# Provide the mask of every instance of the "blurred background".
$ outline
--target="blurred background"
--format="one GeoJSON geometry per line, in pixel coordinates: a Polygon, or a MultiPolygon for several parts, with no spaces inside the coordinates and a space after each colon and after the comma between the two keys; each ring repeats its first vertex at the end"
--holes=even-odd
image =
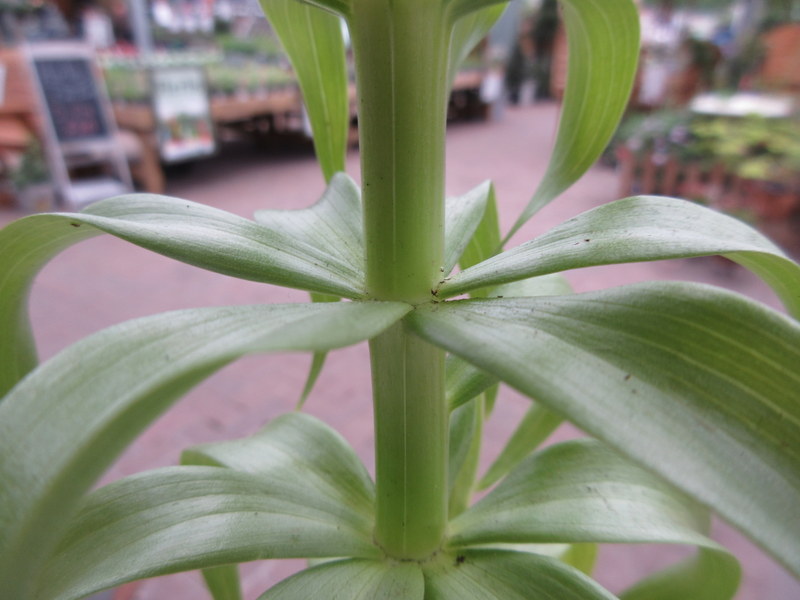
{"type": "MultiPolygon", "coordinates": [[[[0,0],[0,226],[32,212],[78,209],[103,197],[135,190],[188,198],[247,217],[261,208],[302,208],[315,202],[325,185],[314,159],[308,125],[293,71],[255,0],[0,0]]],[[[599,204],[632,194],[661,194],[689,198],[753,223],[797,259],[800,246],[800,0],[641,0],[642,39],[640,67],[627,115],[600,162],[558,200],[545,208],[512,238],[513,246],[599,204]]],[[[567,48],[556,0],[513,1],[494,29],[466,61],[456,80],[449,107],[447,193],[460,195],[490,177],[495,183],[504,230],[508,229],[525,206],[546,167],[566,80],[567,48]]],[[[31,296],[31,313],[42,359],[90,333],[123,320],[183,307],[307,300],[307,294],[214,275],[153,255],[109,237],[97,237],[64,251],[41,272],[31,296]]],[[[311,360],[303,354],[242,359],[210,378],[169,411],[128,450],[107,475],[105,482],[148,468],[177,463],[182,449],[192,444],[248,435],[272,418],[295,407],[311,360]]],[[[363,344],[333,353],[305,409],[340,430],[371,469],[372,430],[367,348],[363,344]]],[[[566,274],[578,293],[650,279],[681,279],[727,287],[781,309],[776,297],[750,273],[719,257],[592,268],[566,274]]],[[[800,584],[763,553],[723,523],[715,523],[713,534],[743,561],[745,576],[738,600],[788,600],[800,597],[800,584]]],[[[614,592],[687,554],[684,548],[606,546],[602,549],[596,578],[614,592]]],[[[205,597],[198,574],[180,574],[127,586],[101,596],[118,600],[185,600],[205,597]]],[[[527,408],[529,401],[505,389],[489,424],[483,465],[490,464],[527,408]]],[[[248,600],[303,565],[299,560],[245,566],[242,576],[248,600]]],[[[353,82],[348,173],[359,179],[355,86],[353,82]]],[[[566,427],[553,436],[557,440],[581,434],[566,427]]]]}
{"type": "MultiPolygon", "coordinates": [[[[292,69],[255,0],[0,0],[0,207],[30,211],[79,206],[126,188],[162,192],[167,188],[171,165],[190,164],[224,154],[229,143],[247,140],[258,146],[291,147],[306,145],[310,134],[292,69]]],[[[787,247],[794,246],[800,191],[800,128],[796,115],[800,84],[800,0],[638,0],[643,24],[640,69],[628,114],[605,157],[606,165],[619,171],[619,194],[652,193],[675,195],[706,203],[765,227],[787,247]]],[[[466,61],[455,83],[449,112],[453,121],[502,119],[506,108],[560,100],[566,83],[567,48],[556,0],[513,0],[499,23],[466,61]]],[[[353,101],[353,143],[356,139],[357,117],[353,101]]]]}

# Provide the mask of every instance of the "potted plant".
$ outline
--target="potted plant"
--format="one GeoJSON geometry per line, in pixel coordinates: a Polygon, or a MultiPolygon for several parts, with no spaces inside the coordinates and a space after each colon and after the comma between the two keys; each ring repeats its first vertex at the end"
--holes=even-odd
{"type": "MultiPolygon", "coordinates": [[[[213,598],[241,598],[236,564],[261,558],[314,558],[309,567],[262,594],[261,598],[520,599],[614,598],[589,577],[597,543],[660,542],[697,546],[695,556],[626,590],[622,598],[732,598],[739,581],[738,561],[706,536],[710,509],[734,524],[795,573],[800,573],[800,409],[796,368],[800,358],[800,267],[747,225],[692,203],[655,197],[631,197],[592,210],[523,245],[505,251],[490,183],[446,202],[444,191],[444,143],[448,89],[459,60],[499,15],[503,7],[479,0],[318,0],[325,10],[288,0],[265,0],[263,6],[294,64],[314,131],[315,145],[329,188],[317,205],[300,211],[261,211],[252,221],[187,201],[146,195],[112,199],[75,214],[37,215],[13,223],[0,232],[0,320],[0,532],[0,595],[18,600],[78,598],[135,579],[201,568],[213,598]],[[95,479],[137,434],[183,392],[214,370],[246,353],[292,350],[314,352],[319,366],[326,351],[369,339],[375,411],[376,475],[374,482],[341,435],[301,411],[281,416],[252,437],[186,449],[181,466],[145,472],[91,491],[95,479]],[[36,271],[63,246],[105,231],[186,262],[224,274],[309,290],[315,303],[192,309],[136,320],[93,335],[37,367],[24,298],[36,271]],[[571,294],[557,272],[590,265],[721,253],[760,274],[782,298],[791,317],[721,289],[683,283],[652,282],[586,294],[571,294]],[[500,380],[535,399],[511,442],[487,474],[475,476],[483,424],[500,380]],[[347,72],[340,21],[331,11],[348,20],[358,82],[362,188],[343,172],[348,127],[347,72]],[[536,450],[540,442],[565,418],[595,437],[536,450]],[[475,489],[494,489],[473,504],[475,489]]],[[[570,76],[551,166],[512,232],[584,173],[604,149],[626,105],[638,58],[638,13],[629,0],[565,0],[562,4],[570,45],[570,76]]]]}
{"type": "Polygon", "coordinates": [[[777,119],[751,115],[734,119],[722,117],[698,120],[693,124],[691,129],[698,151],[718,158],[725,166],[728,172],[739,180],[741,206],[751,211],[758,219],[771,220],[785,219],[800,206],[800,141],[800,125],[792,119],[777,119]]]}
{"type": "Polygon", "coordinates": [[[26,147],[16,168],[11,171],[11,181],[16,192],[17,204],[27,212],[44,212],[55,208],[55,190],[50,178],[48,166],[40,144],[38,140],[32,139],[26,147]]]}

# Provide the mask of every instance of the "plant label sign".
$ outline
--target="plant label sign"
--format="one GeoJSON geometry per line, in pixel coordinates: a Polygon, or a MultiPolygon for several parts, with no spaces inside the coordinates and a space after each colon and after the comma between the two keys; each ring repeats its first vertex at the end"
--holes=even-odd
{"type": "Polygon", "coordinates": [[[165,162],[180,162],[210,155],[215,152],[216,146],[205,75],[202,69],[195,67],[156,68],[152,72],[153,105],[157,124],[157,131],[160,155],[165,162]]]}

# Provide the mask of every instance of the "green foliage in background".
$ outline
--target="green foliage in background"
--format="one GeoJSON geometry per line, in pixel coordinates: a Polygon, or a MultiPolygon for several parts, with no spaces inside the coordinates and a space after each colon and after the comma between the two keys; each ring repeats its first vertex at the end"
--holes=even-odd
{"type": "MultiPolygon", "coordinates": [[[[248,560],[310,558],[308,568],[263,592],[259,599],[550,600],[615,598],[590,577],[598,543],[654,543],[693,545],[693,556],[621,593],[623,600],[732,599],[741,574],[736,559],[707,537],[710,513],[718,513],[800,576],[800,323],[800,268],[768,240],[740,222],[683,200],[635,196],[599,207],[505,251],[492,184],[445,199],[444,158],[447,98],[455,67],[501,12],[491,0],[315,0],[314,6],[287,0],[262,0],[300,79],[328,190],[307,210],[258,212],[253,221],[188,201],[143,194],[108,199],[78,213],[36,215],[11,223],[0,235],[0,596],[17,600],[73,600],[136,579],[201,568],[213,600],[240,600],[237,565],[248,560]],[[301,411],[281,416],[250,437],[188,448],[179,466],[144,472],[95,489],[98,478],[135,437],[192,386],[233,360],[251,353],[301,351],[316,355],[367,340],[370,345],[376,451],[374,480],[340,434],[301,411]],[[102,232],[218,274],[310,291],[317,302],[189,309],[138,319],[98,332],[39,365],[26,305],[35,274],[60,250],[102,232]],[[587,266],[708,255],[723,255],[757,273],[785,303],[787,315],[722,289],[689,283],[651,282],[574,295],[559,273],[587,266]],[[482,427],[502,381],[529,396],[533,404],[488,473],[478,474],[482,427]],[[346,19],[352,40],[358,89],[362,187],[342,172],[349,123],[344,45],[340,23],[331,13],[346,19]],[[594,437],[539,449],[539,444],[565,419],[594,437]],[[492,488],[475,504],[474,491],[492,488]]],[[[626,106],[639,54],[638,13],[630,0],[561,0],[570,48],[568,85],[549,169],[512,232],[581,177],[603,152],[626,106]]]]}
{"type": "Polygon", "coordinates": [[[721,117],[698,114],[683,110],[663,110],[648,114],[632,114],[622,123],[615,137],[615,144],[624,144],[635,153],[650,152],[662,159],[669,157],[710,167],[717,164],[723,165],[728,173],[744,178],[797,185],[800,171],[800,122],[792,118],[770,118],[752,114],[738,117],[721,117]]]}

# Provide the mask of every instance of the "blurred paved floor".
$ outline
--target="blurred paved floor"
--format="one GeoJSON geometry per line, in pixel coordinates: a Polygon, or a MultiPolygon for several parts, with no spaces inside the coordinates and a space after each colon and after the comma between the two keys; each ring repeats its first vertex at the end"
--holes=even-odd
{"type": "MultiPolygon", "coordinates": [[[[209,274],[151,254],[109,237],[99,237],[67,250],[43,270],[32,293],[32,316],[43,357],[49,357],[69,343],[119,321],[171,309],[200,306],[305,300],[306,294],[209,274]]],[[[190,444],[247,435],[278,414],[292,409],[303,383],[308,358],[299,354],[248,358],[226,368],[199,386],[148,430],[111,469],[106,481],[146,468],[177,463],[180,450],[190,444]]],[[[558,115],[555,105],[542,104],[531,107],[508,109],[499,121],[453,124],[448,135],[448,194],[462,193],[489,177],[496,185],[504,229],[508,228],[526,203],[543,172],[558,115]]],[[[308,151],[280,157],[244,146],[228,147],[224,155],[171,175],[167,193],[212,205],[248,217],[259,208],[299,208],[313,203],[323,190],[323,180],[308,151]]],[[[366,347],[362,345],[334,352],[306,409],[341,431],[371,468],[372,462],[371,412],[366,347]]],[[[649,279],[676,279],[706,282],[727,287],[778,306],[770,291],[750,274],[712,258],[586,269],[567,275],[578,292],[649,279]]],[[[787,600],[800,597],[800,584],[731,529],[719,524],[715,535],[743,559],[746,576],[739,600],[787,600]]],[[[515,236],[513,246],[583,211],[616,198],[617,180],[613,171],[596,167],[559,200],[549,206],[515,236]]],[[[685,554],[684,549],[640,547],[604,547],[596,577],[616,592],[645,572],[685,554]]],[[[138,600],[177,600],[205,598],[198,574],[184,574],[145,582],[132,596],[138,600]]],[[[500,449],[503,440],[526,407],[526,400],[506,389],[488,426],[486,462],[500,449]]],[[[248,600],[301,565],[300,561],[262,563],[244,568],[244,586],[248,600]]],[[[358,158],[355,152],[349,158],[348,171],[358,179],[358,158]]],[[[0,210],[0,226],[21,215],[0,210]]]]}

